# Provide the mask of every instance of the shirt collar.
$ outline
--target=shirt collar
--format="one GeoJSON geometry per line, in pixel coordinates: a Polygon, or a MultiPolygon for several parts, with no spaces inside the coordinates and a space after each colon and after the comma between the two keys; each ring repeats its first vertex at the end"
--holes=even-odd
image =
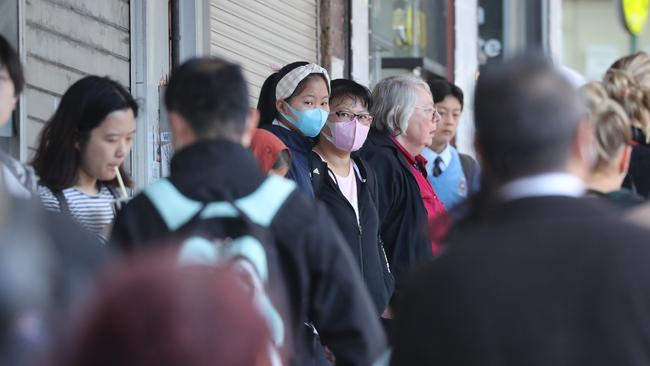
{"type": "Polygon", "coordinates": [[[560,196],[579,197],[585,194],[585,184],[577,177],[567,173],[556,172],[526,177],[514,180],[502,186],[499,191],[501,198],[507,201],[530,197],[551,196],[560,196]]]}
{"type": "Polygon", "coordinates": [[[272,122],[272,126],[273,125],[279,126],[287,130],[290,130],[290,128],[289,128],[282,123],[276,119],[275,118],[272,122]]]}
{"type": "Polygon", "coordinates": [[[451,149],[454,148],[448,143],[444,150],[440,154],[428,147],[424,149],[422,155],[427,159],[429,163],[434,163],[436,158],[440,157],[442,161],[441,168],[443,170],[450,165],[452,158],[452,153],[451,149]]]}
{"type": "Polygon", "coordinates": [[[439,155],[441,157],[443,165],[443,169],[451,164],[452,154],[451,150],[452,148],[450,144],[449,143],[445,148],[439,155]]]}

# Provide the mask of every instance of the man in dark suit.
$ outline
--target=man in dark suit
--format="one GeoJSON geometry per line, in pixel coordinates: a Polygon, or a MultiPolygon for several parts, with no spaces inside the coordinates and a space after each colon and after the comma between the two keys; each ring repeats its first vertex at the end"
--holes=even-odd
{"type": "Polygon", "coordinates": [[[476,89],[475,106],[477,146],[485,172],[491,178],[474,201],[467,218],[452,230],[446,250],[436,259],[415,272],[405,286],[403,297],[397,306],[392,365],[650,365],[650,233],[620,220],[610,208],[595,200],[581,197],[585,188],[580,178],[587,172],[595,157],[590,141],[592,134],[584,120],[584,106],[577,93],[545,59],[522,56],[481,73],[476,89]]]}

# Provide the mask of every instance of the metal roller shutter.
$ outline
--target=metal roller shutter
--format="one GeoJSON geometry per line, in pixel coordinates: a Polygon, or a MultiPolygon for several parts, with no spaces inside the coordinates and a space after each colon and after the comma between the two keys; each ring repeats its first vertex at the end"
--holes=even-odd
{"type": "Polygon", "coordinates": [[[295,61],[318,62],[318,0],[211,0],[210,14],[211,22],[211,54],[239,63],[242,67],[249,84],[251,101],[255,103],[264,80],[272,73],[272,67],[279,66],[295,61]]]}

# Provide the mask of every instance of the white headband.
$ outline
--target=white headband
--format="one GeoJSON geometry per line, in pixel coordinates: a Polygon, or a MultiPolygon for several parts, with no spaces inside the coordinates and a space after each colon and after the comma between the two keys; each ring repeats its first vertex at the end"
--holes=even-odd
{"type": "Polygon", "coordinates": [[[325,77],[328,89],[330,81],[327,71],[319,65],[312,63],[306,65],[297,67],[289,72],[278,81],[276,88],[276,100],[286,99],[291,96],[301,81],[311,74],[321,74],[325,77]]]}

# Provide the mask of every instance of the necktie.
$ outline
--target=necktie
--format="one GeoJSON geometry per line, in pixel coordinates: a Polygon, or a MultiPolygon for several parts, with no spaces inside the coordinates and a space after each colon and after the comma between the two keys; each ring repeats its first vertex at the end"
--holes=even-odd
{"type": "Polygon", "coordinates": [[[434,161],[433,175],[434,177],[438,177],[442,174],[442,170],[440,165],[442,161],[441,157],[437,157],[434,161]]]}

